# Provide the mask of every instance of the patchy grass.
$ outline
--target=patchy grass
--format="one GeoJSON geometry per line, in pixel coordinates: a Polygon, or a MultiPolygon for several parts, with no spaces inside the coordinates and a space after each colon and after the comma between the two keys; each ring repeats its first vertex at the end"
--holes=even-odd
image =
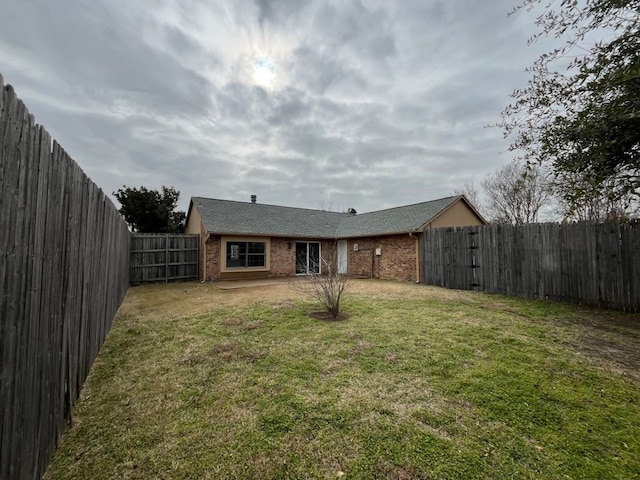
{"type": "Polygon", "coordinates": [[[65,434],[45,479],[336,478],[439,479],[580,478],[631,479],[640,476],[640,317],[558,304],[390,282],[358,281],[343,303],[348,321],[320,322],[306,315],[317,307],[282,285],[223,291],[210,285],[184,284],[132,287],[75,408],[75,425],[65,434]]]}

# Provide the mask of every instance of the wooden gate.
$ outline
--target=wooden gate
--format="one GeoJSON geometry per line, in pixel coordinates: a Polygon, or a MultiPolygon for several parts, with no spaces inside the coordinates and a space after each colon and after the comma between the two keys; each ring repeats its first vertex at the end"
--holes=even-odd
{"type": "Polygon", "coordinates": [[[177,280],[199,280],[199,235],[155,234],[143,234],[133,233],[131,244],[130,283],[147,282],[165,282],[177,280]]]}

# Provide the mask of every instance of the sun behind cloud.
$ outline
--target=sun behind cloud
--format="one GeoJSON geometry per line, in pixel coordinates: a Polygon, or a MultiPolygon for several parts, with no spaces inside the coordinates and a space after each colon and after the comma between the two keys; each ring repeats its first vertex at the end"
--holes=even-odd
{"type": "Polygon", "coordinates": [[[253,80],[255,84],[267,88],[272,86],[277,77],[275,66],[271,59],[265,56],[254,58],[253,71],[253,80]]]}

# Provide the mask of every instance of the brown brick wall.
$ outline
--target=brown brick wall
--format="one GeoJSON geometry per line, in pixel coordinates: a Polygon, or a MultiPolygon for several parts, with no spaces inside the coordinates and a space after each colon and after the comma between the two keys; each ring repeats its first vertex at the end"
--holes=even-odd
{"type": "MultiPolygon", "coordinates": [[[[296,267],[295,262],[295,250],[296,238],[279,238],[273,237],[271,240],[271,259],[269,277],[294,276],[296,267]],[[291,244],[291,249],[289,249],[289,241],[291,244]]],[[[321,241],[321,256],[326,259],[333,254],[335,246],[334,241],[321,241]]]]}
{"type": "Polygon", "coordinates": [[[369,238],[349,239],[347,243],[348,265],[347,271],[348,275],[371,277],[376,277],[375,272],[372,271],[372,256],[375,245],[375,239],[369,238]],[[358,244],[358,251],[354,251],[354,245],[358,244]]]}
{"type": "Polygon", "coordinates": [[[384,279],[416,281],[416,239],[405,234],[391,236],[350,239],[348,243],[348,274],[384,279]],[[381,248],[381,255],[375,255],[376,248],[381,248]],[[354,251],[352,246],[358,243],[358,251],[354,251]]]}
{"type": "MultiPolygon", "coordinates": [[[[385,279],[416,281],[416,239],[405,234],[392,236],[351,239],[347,242],[348,256],[348,275],[354,275],[385,279]],[[381,256],[375,256],[375,248],[381,248],[381,256]],[[359,250],[353,251],[354,242],[358,244],[359,250]]],[[[295,239],[275,237],[271,239],[269,277],[295,276],[295,239]],[[291,249],[287,246],[291,241],[291,249]]],[[[203,246],[203,253],[202,259],[206,264],[206,270],[200,270],[206,273],[205,281],[220,280],[220,252],[221,240],[219,236],[211,235],[203,246]]],[[[323,258],[328,258],[334,251],[336,244],[332,241],[321,241],[321,249],[323,258]]],[[[205,235],[200,236],[204,239],[205,235]]]]}
{"type": "Polygon", "coordinates": [[[220,279],[220,254],[221,238],[218,236],[211,235],[207,241],[205,247],[206,277],[205,281],[214,281],[220,279]]]}
{"type": "MultiPolygon", "coordinates": [[[[296,238],[290,238],[272,237],[270,243],[270,271],[267,273],[269,277],[295,276],[295,248],[296,238]],[[291,242],[291,248],[288,247],[291,242]]],[[[206,265],[206,281],[215,281],[220,279],[220,271],[221,269],[220,260],[221,237],[212,235],[206,243],[201,239],[201,248],[203,253],[201,256],[202,265],[206,265]]],[[[333,241],[321,241],[321,254],[325,258],[332,253],[335,247],[333,241]]],[[[202,239],[206,238],[204,234],[200,238],[202,239]]],[[[201,267],[201,272],[205,271],[201,267]]]]}
{"type": "Polygon", "coordinates": [[[295,275],[295,240],[288,238],[278,238],[275,237],[271,238],[270,261],[270,269],[269,276],[273,277],[290,276],[295,275]],[[290,243],[291,248],[288,247],[290,243]]]}
{"type": "Polygon", "coordinates": [[[389,279],[413,281],[417,281],[416,274],[416,239],[407,234],[395,236],[382,237],[378,240],[382,255],[378,256],[379,264],[379,278],[384,279],[389,279]]]}
{"type": "Polygon", "coordinates": [[[200,222],[200,247],[199,245],[200,250],[199,254],[200,256],[199,275],[201,281],[206,281],[205,274],[206,250],[205,238],[206,234],[206,230],[203,224],[200,222]]]}

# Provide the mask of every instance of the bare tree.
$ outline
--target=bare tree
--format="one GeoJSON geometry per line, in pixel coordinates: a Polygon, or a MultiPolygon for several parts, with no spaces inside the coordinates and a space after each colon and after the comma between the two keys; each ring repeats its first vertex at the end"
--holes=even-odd
{"type": "Polygon", "coordinates": [[[330,254],[321,258],[319,263],[312,261],[307,270],[312,273],[302,276],[296,277],[290,284],[290,288],[310,296],[319,302],[333,319],[337,318],[340,312],[340,303],[343,295],[350,287],[350,279],[345,275],[338,273],[338,263],[337,248],[333,248],[330,254]]]}
{"type": "Polygon", "coordinates": [[[550,204],[552,197],[552,191],[549,176],[538,164],[513,162],[497,169],[495,173],[487,176],[482,182],[487,198],[486,209],[492,222],[498,223],[523,224],[537,222],[541,208],[550,204]]]}
{"type": "Polygon", "coordinates": [[[479,197],[479,193],[473,181],[472,182],[464,184],[462,188],[454,189],[453,194],[456,195],[464,195],[469,202],[479,211],[483,210],[482,209],[482,205],[479,197]]]}

